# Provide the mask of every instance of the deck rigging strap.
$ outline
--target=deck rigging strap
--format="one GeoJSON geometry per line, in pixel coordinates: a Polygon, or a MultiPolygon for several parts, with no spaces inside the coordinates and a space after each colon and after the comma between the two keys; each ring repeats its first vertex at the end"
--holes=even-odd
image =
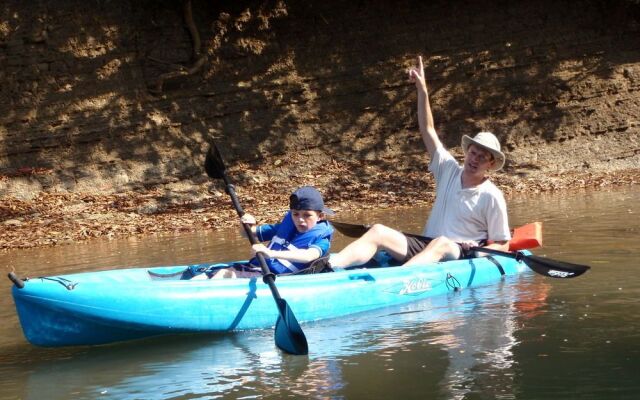
{"type": "Polygon", "coordinates": [[[65,278],[59,277],[39,277],[39,279],[46,280],[50,280],[59,283],[64,286],[67,290],[73,290],[76,286],[79,283],[75,283],[65,278]]]}
{"type": "Polygon", "coordinates": [[[495,264],[502,276],[503,276],[506,274],[503,267],[502,266],[493,256],[489,255],[487,255],[486,258],[490,261],[495,264]]]}

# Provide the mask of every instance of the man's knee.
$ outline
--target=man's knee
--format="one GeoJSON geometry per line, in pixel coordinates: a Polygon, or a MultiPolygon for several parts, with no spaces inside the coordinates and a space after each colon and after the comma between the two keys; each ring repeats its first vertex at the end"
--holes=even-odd
{"type": "Polygon", "coordinates": [[[390,229],[384,225],[380,224],[375,224],[367,231],[366,235],[370,237],[372,241],[377,242],[375,243],[380,243],[385,240],[386,237],[388,237],[390,229]]]}
{"type": "Polygon", "coordinates": [[[457,259],[460,254],[460,249],[458,245],[450,239],[444,236],[440,236],[432,240],[425,250],[422,252],[430,252],[437,258],[442,260],[457,259]]]}
{"type": "Polygon", "coordinates": [[[360,238],[365,240],[369,243],[374,245],[379,249],[390,251],[395,254],[406,253],[406,237],[400,232],[381,224],[375,224],[360,238]]]}
{"type": "Polygon", "coordinates": [[[428,247],[435,248],[437,248],[448,247],[451,242],[451,240],[446,237],[442,236],[440,236],[433,239],[428,247]]]}

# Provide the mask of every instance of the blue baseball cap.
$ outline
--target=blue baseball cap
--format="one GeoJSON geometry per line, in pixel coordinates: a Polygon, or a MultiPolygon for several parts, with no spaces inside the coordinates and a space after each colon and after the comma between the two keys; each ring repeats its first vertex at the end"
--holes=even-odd
{"type": "Polygon", "coordinates": [[[303,186],[292,193],[290,197],[290,209],[299,210],[306,210],[321,211],[329,215],[334,215],[335,213],[330,209],[324,206],[324,202],[321,193],[313,187],[309,186],[303,186]]]}

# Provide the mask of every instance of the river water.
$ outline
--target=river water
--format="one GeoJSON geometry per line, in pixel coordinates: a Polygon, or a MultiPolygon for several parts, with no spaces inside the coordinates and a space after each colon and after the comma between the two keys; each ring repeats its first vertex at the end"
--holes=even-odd
{"type": "MultiPolygon", "coordinates": [[[[535,221],[544,222],[544,245],[535,254],[559,260],[591,265],[592,269],[580,278],[560,280],[529,273],[486,287],[468,289],[432,300],[302,326],[309,342],[310,356],[289,356],[275,349],[272,330],[213,335],[185,335],[103,346],[54,349],[35,348],[23,339],[10,293],[10,282],[6,279],[0,305],[0,399],[242,399],[265,398],[371,399],[640,399],[640,242],[640,185],[605,191],[591,191],[539,196],[509,200],[512,227],[535,221]]],[[[37,276],[120,267],[182,264],[247,258],[247,243],[235,231],[90,242],[47,249],[21,250],[0,254],[0,262],[24,275],[37,276]]],[[[349,222],[383,222],[406,231],[419,232],[428,209],[412,209],[339,216],[349,222]]],[[[333,249],[341,249],[349,240],[338,235],[333,249]]]]}

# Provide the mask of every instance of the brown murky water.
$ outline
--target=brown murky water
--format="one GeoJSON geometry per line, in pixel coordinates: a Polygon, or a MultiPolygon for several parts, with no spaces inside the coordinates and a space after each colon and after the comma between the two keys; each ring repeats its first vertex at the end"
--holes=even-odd
{"type": "MultiPolygon", "coordinates": [[[[637,375],[640,359],[640,187],[632,186],[609,192],[585,192],[545,196],[509,201],[512,227],[538,220],[544,223],[545,246],[535,253],[560,260],[592,265],[592,270],[578,279],[556,280],[530,274],[489,287],[467,290],[443,297],[435,308],[433,302],[422,302],[303,326],[311,347],[309,357],[284,356],[275,347],[270,329],[225,335],[180,336],[105,346],[46,350],[29,345],[23,338],[10,294],[10,282],[6,279],[0,305],[0,399],[113,398],[117,399],[270,398],[464,399],[479,398],[557,399],[562,398],[599,399],[605,398],[632,399],[640,397],[637,375]]],[[[247,258],[247,243],[234,231],[94,242],[47,249],[19,250],[0,255],[2,265],[13,267],[22,275],[36,276],[136,266],[184,264],[247,258]]],[[[346,221],[383,222],[406,231],[420,232],[427,209],[385,210],[365,215],[340,216],[346,221]]],[[[348,240],[338,235],[333,249],[341,249],[348,240]]]]}

